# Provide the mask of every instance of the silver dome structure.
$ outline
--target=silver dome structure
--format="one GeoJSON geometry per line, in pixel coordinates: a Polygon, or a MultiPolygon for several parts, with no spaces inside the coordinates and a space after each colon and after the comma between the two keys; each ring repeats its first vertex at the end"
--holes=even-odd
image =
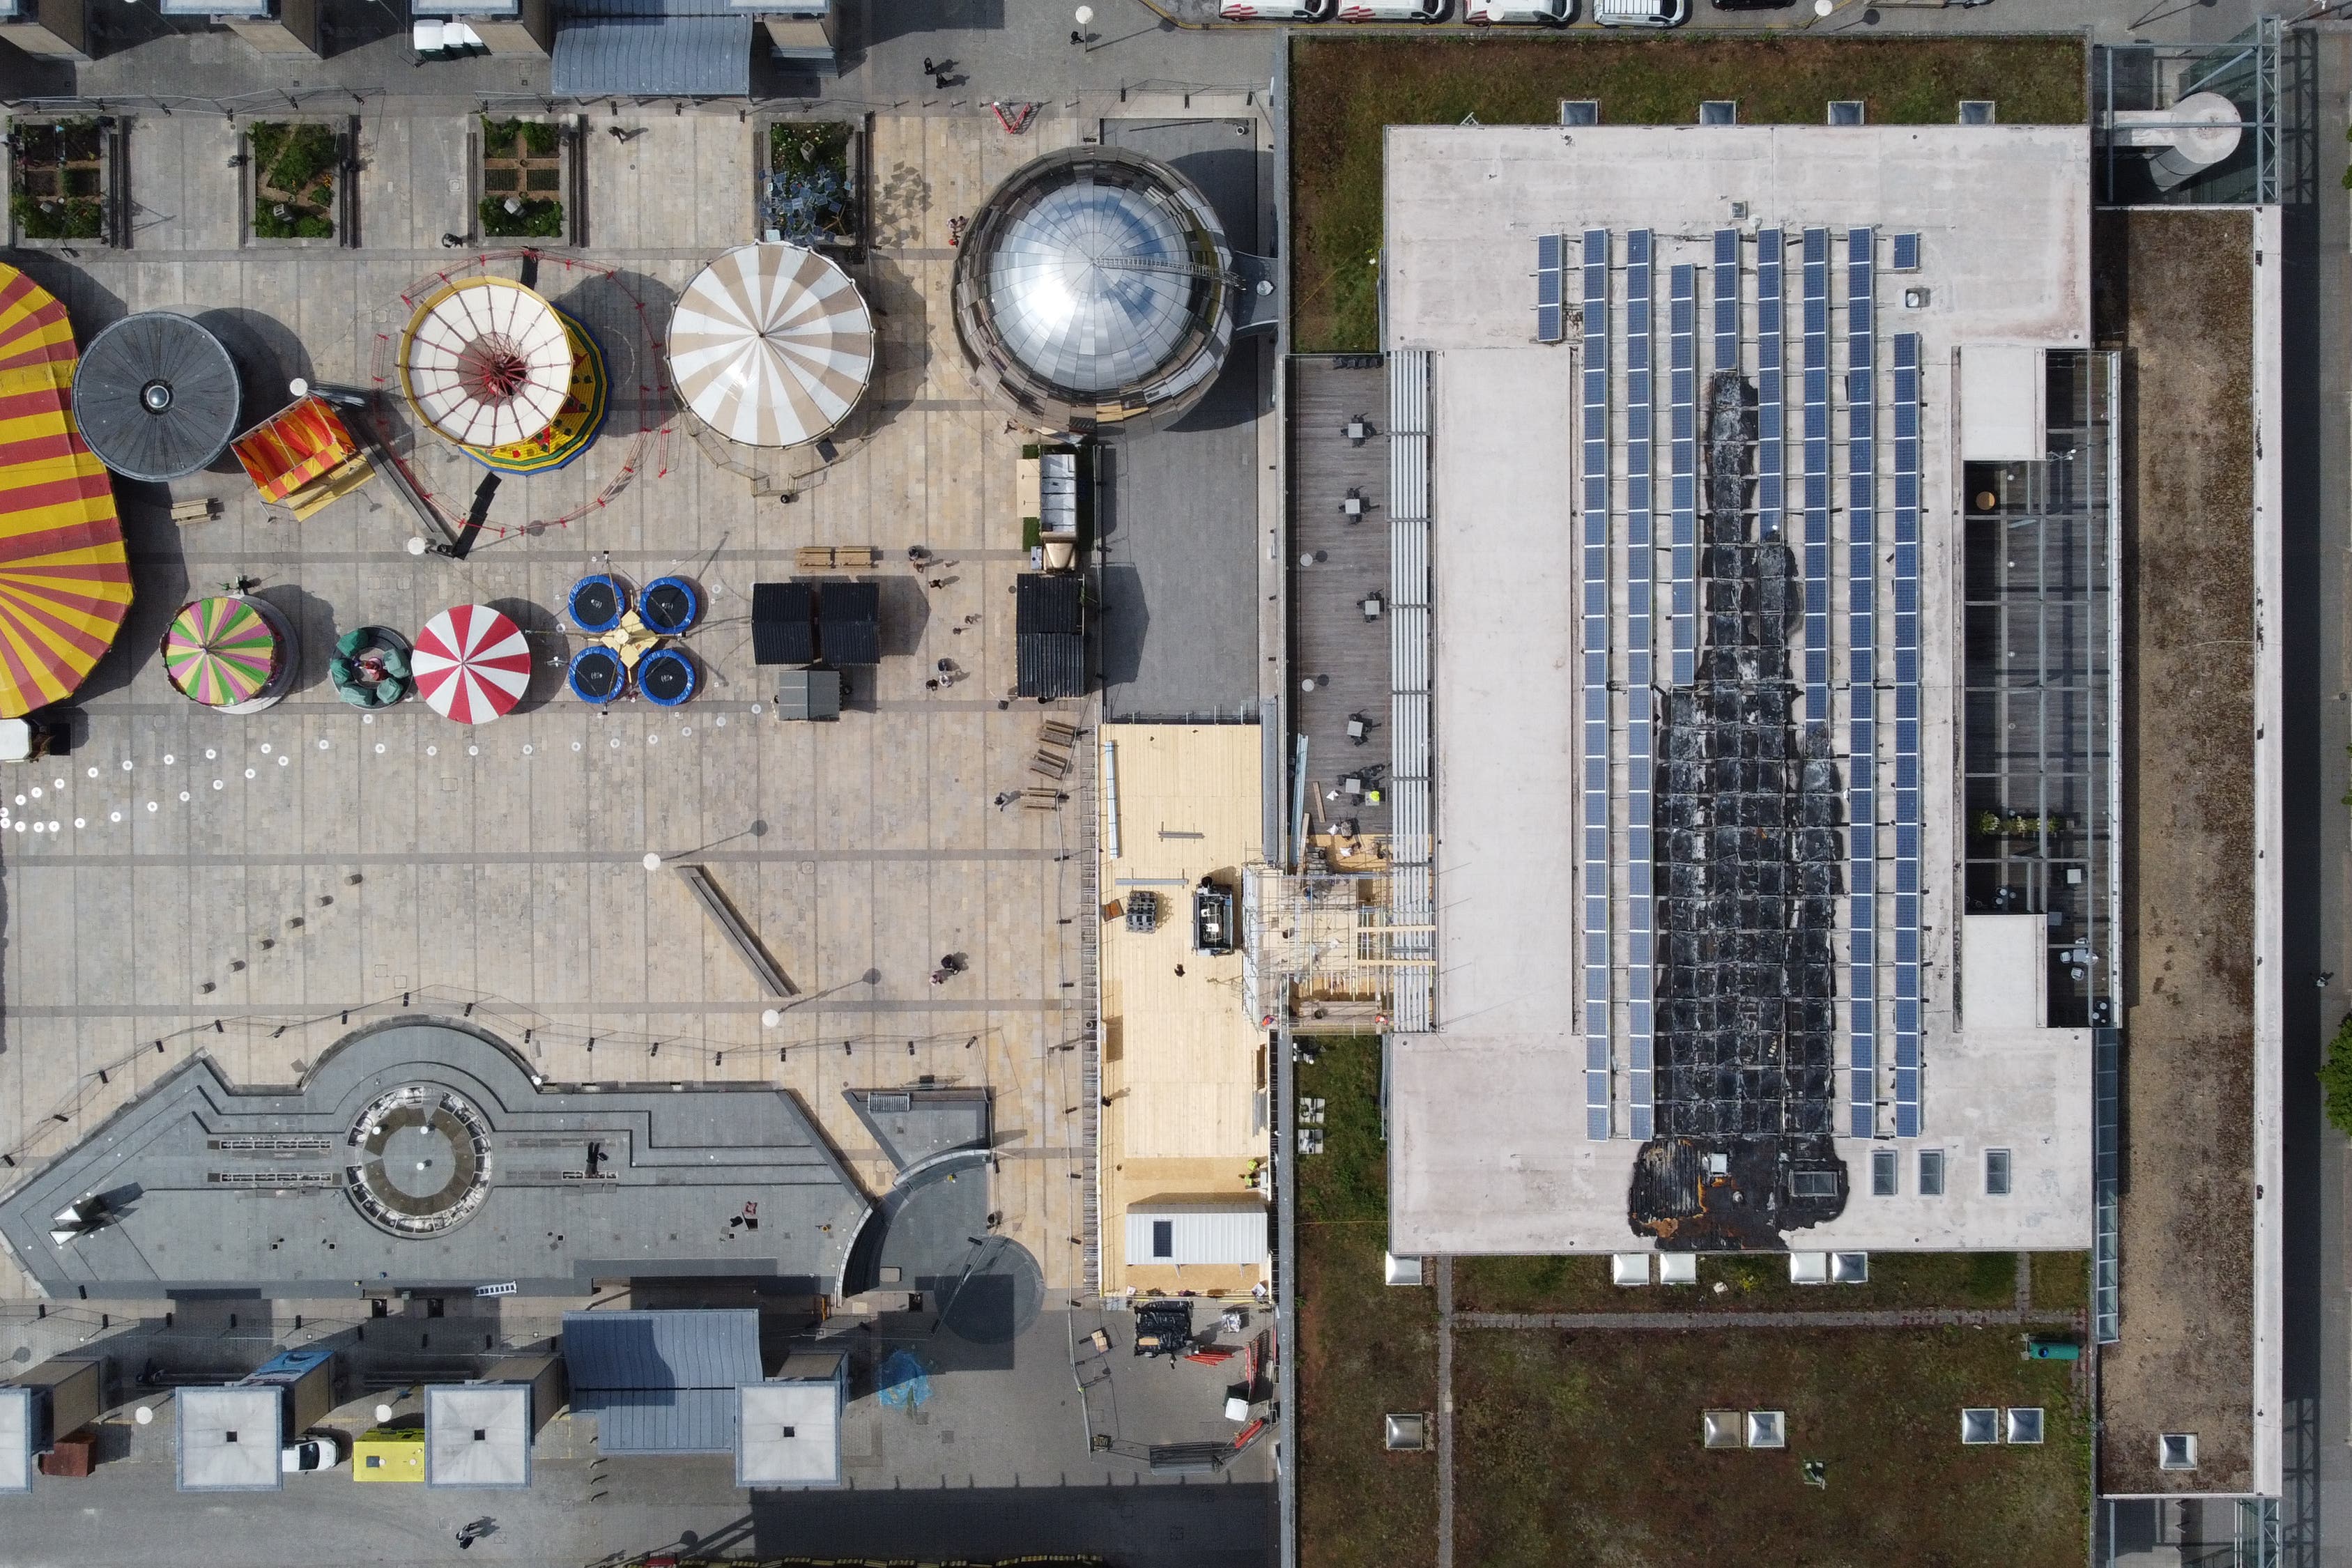
{"type": "Polygon", "coordinates": [[[1214,379],[1232,341],[1240,279],[1221,224],[1203,195],[1180,174],[1156,160],[1117,148],[1087,146],[1048,154],[1018,170],[988,199],[962,239],[953,277],[953,307],[959,339],[982,388],[1033,428],[1081,433],[1172,419],[1194,404],[1214,379]]]}

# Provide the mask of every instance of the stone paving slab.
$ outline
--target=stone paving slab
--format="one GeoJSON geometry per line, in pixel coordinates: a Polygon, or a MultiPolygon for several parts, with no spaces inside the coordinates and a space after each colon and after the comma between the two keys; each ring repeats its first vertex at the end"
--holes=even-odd
{"type": "MultiPolygon", "coordinates": [[[[947,331],[948,218],[1022,159],[1076,137],[1075,121],[1042,125],[1016,145],[987,121],[877,120],[875,162],[898,247],[860,271],[887,311],[876,397],[842,437],[839,459],[782,502],[719,468],[663,417],[652,321],[710,253],[749,237],[750,124],[685,115],[588,145],[592,249],[572,267],[550,254],[539,283],[597,329],[614,364],[615,413],[600,444],[567,471],[503,482],[480,545],[465,563],[406,554],[413,521],[381,480],[303,523],[270,520],[234,468],[163,488],[121,485],[139,600],[117,647],[79,697],[88,729],[70,756],[10,773],[0,795],[15,823],[0,856],[8,945],[0,961],[0,1144],[26,1170],[198,1049],[241,1083],[289,1082],[350,1026],[397,1013],[466,1010],[561,1081],[772,1079],[796,1090],[862,1179],[878,1190],[890,1170],[842,1101],[843,1088],[939,1079],[994,1087],[1005,1139],[1053,1156],[1003,1161],[995,1205],[1058,1291],[1076,1284],[1080,1057],[1048,1047],[1083,1034],[1075,819],[992,809],[994,793],[1022,784],[1038,712],[996,706],[1012,681],[1014,437],[975,405],[947,331]],[[372,622],[410,632],[447,605],[488,601],[551,633],[572,580],[605,564],[640,581],[677,570],[702,583],[709,607],[689,645],[704,670],[703,695],[675,712],[633,703],[599,715],[559,692],[565,638],[537,635],[533,692],[513,717],[468,731],[415,702],[365,716],[335,702],[324,669],[336,634],[372,622]],[[875,544],[885,552],[886,658],[838,725],[780,724],[747,646],[750,584],[789,574],[797,545],[875,544]],[[235,719],[192,707],[167,687],[152,648],[176,605],[244,572],[298,624],[305,658],[297,690],[267,713],[235,719]],[[642,868],[647,851],[704,862],[802,992],[787,1004],[765,996],[676,876],[642,868]],[[591,516],[531,533],[522,527],[585,507],[634,461],[635,477],[591,516]],[[167,500],[219,497],[219,520],[174,528],[167,500]],[[916,542],[939,552],[938,589],[903,564],[916,542]],[[922,684],[942,657],[971,675],[934,694],[922,684]],[[970,967],[944,986],[929,975],[950,951],[970,967]]],[[[465,258],[436,244],[462,214],[466,118],[365,121],[361,250],[238,246],[227,126],[184,115],[133,129],[139,248],[29,262],[88,334],[129,309],[238,311],[268,383],[292,373],[361,383],[383,373],[404,289],[465,258]]],[[[427,437],[414,458],[422,483],[462,509],[481,471],[427,437]]]]}

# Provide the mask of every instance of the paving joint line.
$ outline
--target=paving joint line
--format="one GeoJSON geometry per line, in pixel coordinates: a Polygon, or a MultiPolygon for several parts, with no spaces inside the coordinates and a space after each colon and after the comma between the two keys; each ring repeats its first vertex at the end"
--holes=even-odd
{"type": "Polygon", "coordinates": [[[1564,1329],[1675,1331],[1697,1329],[1995,1327],[2073,1326],[2081,1314],[2063,1310],[2021,1310],[2011,1309],[1937,1309],[1837,1311],[1718,1311],[1537,1313],[1444,1312],[1441,1324],[1441,1362],[1450,1361],[1450,1332],[1454,1323],[1466,1328],[1514,1330],[1564,1329]]]}

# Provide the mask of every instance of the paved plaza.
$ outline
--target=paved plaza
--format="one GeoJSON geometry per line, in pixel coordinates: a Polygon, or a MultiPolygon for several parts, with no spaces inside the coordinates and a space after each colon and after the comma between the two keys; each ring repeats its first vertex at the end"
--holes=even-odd
{"type": "MultiPolygon", "coordinates": [[[[717,467],[669,417],[655,341],[677,290],[718,249],[751,238],[753,133],[732,114],[647,116],[629,141],[592,132],[586,151],[590,250],[541,260],[538,287],[596,330],[613,363],[614,414],[599,445],[568,470],[503,483],[469,560],[410,556],[415,521],[382,480],[304,523],[267,516],[242,474],[210,472],[171,488],[120,485],[139,599],[116,648],[82,692],[72,754],[20,774],[0,892],[7,907],[0,1141],[20,1172],[57,1153],[194,1052],[208,1052],[237,1084],[290,1083],[349,1027],[406,1013],[468,1014],[553,1082],[773,1080],[795,1091],[872,1192],[893,1173],[843,1100],[844,1089],[936,1080],[994,1089],[1004,1233],[1037,1256],[1050,1290],[1079,1285],[1088,1110],[1079,1086],[1087,1024],[1085,795],[1058,812],[999,811],[992,797],[1023,784],[1040,709],[1000,702],[1012,685],[1017,436],[979,405],[948,334],[949,225],[1022,161],[1078,139],[1085,121],[1049,117],[1015,140],[986,120],[879,117],[871,122],[872,253],[856,273],[880,319],[877,382],[821,473],[749,479],[717,467]],[[748,646],[751,585],[791,574],[796,546],[870,545],[882,552],[885,662],[856,679],[839,724],[782,724],[748,646]],[[373,623],[411,633],[442,607],[493,603],[530,630],[541,668],[514,716],[469,731],[414,702],[364,716],[336,701],[324,668],[339,634],[373,623]],[[709,609],[690,640],[704,693],[676,711],[627,702],[602,714],[562,694],[561,605],[576,577],[607,567],[636,581],[679,572],[703,585],[709,609]],[[196,709],[168,688],[152,648],[177,605],[244,574],[299,626],[304,670],[284,704],[247,719],[196,709]],[[792,978],[792,1000],[767,998],[668,865],[702,863],[792,978]],[[223,502],[216,520],[177,527],[165,505],[208,494],[223,502]],[[950,952],[969,964],[942,985],[930,975],[950,952]],[[935,552],[921,574],[906,564],[915,543],[935,552]]],[[[465,226],[469,116],[362,121],[361,248],[240,245],[230,124],[185,115],[132,126],[130,183],[142,216],[133,249],[33,259],[26,268],[67,302],[81,339],[127,310],[168,307],[203,315],[272,374],[369,385],[383,378],[407,294],[438,269],[520,267],[441,247],[439,236],[465,226]]],[[[462,514],[482,471],[428,437],[415,458],[424,486],[462,514]]]]}

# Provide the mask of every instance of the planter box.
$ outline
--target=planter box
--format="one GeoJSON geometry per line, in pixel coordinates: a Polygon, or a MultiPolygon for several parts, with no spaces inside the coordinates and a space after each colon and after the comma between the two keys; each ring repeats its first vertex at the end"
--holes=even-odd
{"type": "Polygon", "coordinates": [[[327,247],[357,245],[354,181],[351,178],[355,132],[350,121],[289,120],[257,121],[248,127],[244,139],[245,172],[241,184],[245,205],[244,242],[257,246],[327,247]],[[273,181],[290,179],[301,188],[290,192],[273,181]]]}
{"type": "Polygon", "coordinates": [[[581,133],[576,117],[558,121],[494,120],[480,117],[472,134],[475,201],[469,220],[481,242],[546,247],[580,244],[583,232],[579,207],[581,133]],[[521,213],[509,213],[504,206],[509,200],[522,205],[521,213]]]}
{"type": "Polygon", "coordinates": [[[868,152],[871,142],[864,118],[849,121],[775,118],[758,124],[754,145],[753,230],[755,237],[765,240],[778,226],[771,200],[770,175],[777,172],[773,143],[779,129],[788,134],[799,127],[814,132],[839,132],[846,134],[842,154],[847,208],[836,231],[823,234],[817,248],[845,264],[864,259],[867,235],[868,152]]]}
{"type": "Polygon", "coordinates": [[[120,246],[128,240],[123,169],[121,122],[110,116],[20,120],[10,126],[15,143],[10,157],[10,229],[15,243],[30,249],[120,246]]]}

